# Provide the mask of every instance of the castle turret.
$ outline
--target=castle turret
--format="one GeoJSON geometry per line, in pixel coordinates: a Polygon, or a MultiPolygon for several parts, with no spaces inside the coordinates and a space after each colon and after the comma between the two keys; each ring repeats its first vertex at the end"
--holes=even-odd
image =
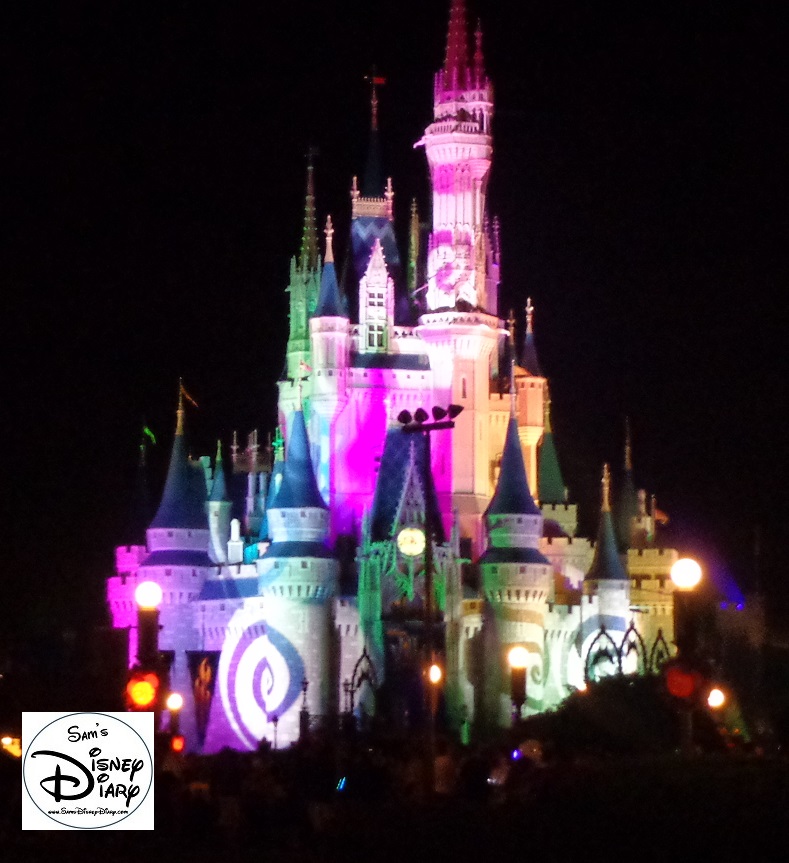
{"type": "Polygon", "coordinates": [[[333,240],[334,229],[329,215],[326,227],[326,251],[321,278],[320,294],[315,314],[310,321],[310,328],[313,363],[311,374],[312,381],[311,428],[316,445],[316,470],[319,489],[325,500],[331,504],[335,489],[335,480],[331,472],[338,446],[336,435],[336,418],[347,402],[350,326],[345,301],[340,290],[334,263],[333,240]]]}
{"type": "Polygon", "coordinates": [[[231,503],[228,498],[226,479],[223,463],[221,447],[221,442],[217,440],[217,448],[212,485],[206,508],[208,516],[210,535],[209,555],[215,563],[227,563],[227,544],[230,536],[231,503]]]}
{"type": "Polygon", "coordinates": [[[486,642],[488,660],[486,694],[488,721],[506,726],[510,719],[508,652],[513,646],[523,646],[528,652],[528,709],[539,709],[542,703],[543,651],[546,610],[552,583],[552,566],[538,549],[543,527],[542,516],[531,495],[518,434],[514,410],[508,425],[500,472],[495,492],[485,515],[489,545],[479,561],[485,598],[491,611],[486,642]]]}
{"type": "Polygon", "coordinates": [[[601,621],[609,631],[618,630],[623,633],[626,627],[630,604],[630,580],[621,559],[617,545],[612,517],[610,502],[610,470],[608,464],[604,464],[601,487],[601,509],[593,560],[590,568],[585,578],[586,592],[599,597],[598,609],[601,621]]]}
{"type": "MultiPolygon", "coordinates": [[[[264,555],[256,561],[259,594],[266,604],[268,619],[276,622],[276,630],[297,653],[300,661],[288,661],[291,677],[296,666],[303,668],[304,679],[308,681],[307,706],[311,714],[325,716],[336,709],[337,683],[331,673],[332,605],[336,587],[338,565],[326,543],[328,528],[328,510],[318,488],[310,456],[309,441],[303,412],[299,410],[294,414],[281,482],[267,514],[272,541],[264,555]]],[[[284,743],[296,741],[299,734],[299,704],[293,701],[286,711],[278,716],[280,740],[284,743]]]]}

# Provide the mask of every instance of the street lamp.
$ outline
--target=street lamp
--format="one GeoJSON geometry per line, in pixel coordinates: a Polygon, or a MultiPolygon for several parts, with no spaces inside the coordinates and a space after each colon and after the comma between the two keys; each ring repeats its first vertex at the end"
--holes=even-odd
{"type": "Polygon", "coordinates": [[[166,702],[166,707],[169,713],[169,730],[172,736],[176,736],[180,734],[180,721],[181,711],[184,701],[182,695],[177,692],[171,692],[168,696],[166,702]]]}
{"type": "Polygon", "coordinates": [[[692,594],[702,580],[702,570],[700,564],[692,558],[681,558],[672,565],[670,576],[675,588],[673,599],[674,603],[674,615],[675,641],[681,658],[685,660],[693,660],[696,649],[696,623],[695,618],[697,610],[692,607],[692,594]]]}
{"type": "Polygon", "coordinates": [[[682,558],[673,563],[670,573],[671,580],[678,589],[684,591],[696,589],[702,578],[702,572],[700,564],[695,560],[691,558],[682,558]]]}
{"type": "Polygon", "coordinates": [[[726,702],[726,695],[719,687],[713,687],[709,692],[707,696],[707,705],[711,708],[716,710],[722,708],[726,702]]]}
{"type": "Polygon", "coordinates": [[[694,590],[701,583],[702,573],[700,564],[692,558],[681,558],[672,565],[670,576],[676,589],[673,594],[675,639],[681,664],[676,670],[681,681],[683,675],[690,682],[691,692],[690,697],[680,698],[681,746],[685,756],[693,756],[693,702],[697,676],[694,672],[697,645],[696,620],[696,611],[691,604],[694,590]]]}
{"type": "Polygon", "coordinates": [[[512,719],[514,726],[521,718],[523,705],[526,701],[526,675],[529,654],[527,649],[520,644],[510,649],[507,658],[510,669],[511,685],[512,719]]]}
{"type": "MultiPolygon", "coordinates": [[[[403,432],[409,434],[421,434],[425,441],[423,486],[425,498],[425,535],[424,558],[425,580],[425,653],[431,668],[437,667],[434,662],[433,631],[433,520],[431,486],[431,431],[454,429],[456,417],[463,411],[463,406],[451,404],[446,409],[436,405],[432,409],[433,422],[427,422],[431,416],[422,408],[417,408],[413,415],[407,410],[401,411],[397,418],[402,427],[403,432]]],[[[432,795],[434,788],[434,739],[433,696],[431,692],[431,716],[427,750],[425,754],[425,778],[427,795],[432,795]]],[[[438,681],[432,685],[435,691],[438,681]]]]}
{"type": "Polygon", "coordinates": [[[135,590],[135,600],[137,604],[138,632],[137,659],[141,666],[157,665],[159,657],[158,643],[159,627],[159,607],[163,598],[162,588],[155,582],[151,581],[144,581],[139,584],[135,590]]]}

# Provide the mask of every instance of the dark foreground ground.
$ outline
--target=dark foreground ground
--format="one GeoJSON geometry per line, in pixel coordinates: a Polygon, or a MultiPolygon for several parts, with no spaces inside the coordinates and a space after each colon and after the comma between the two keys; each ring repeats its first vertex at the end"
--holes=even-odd
{"type": "Polygon", "coordinates": [[[472,762],[449,795],[426,802],[419,794],[417,761],[397,763],[360,755],[342,766],[347,782],[336,791],[336,764],[317,758],[271,753],[244,762],[203,759],[175,775],[160,776],[156,789],[157,829],[152,832],[63,833],[21,832],[14,766],[5,765],[0,820],[0,861],[22,861],[174,861],[395,861],[507,859],[594,860],[603,855],[635,860],[742,860],[753,861],[786,860],[789,855],[789,765],[784,759],[735,755],[705,756],[689,760],[668,756],[646,760],[612,759],[575,763],[519,764],[500,785],[485,781],[491,763],[472,762]]]}

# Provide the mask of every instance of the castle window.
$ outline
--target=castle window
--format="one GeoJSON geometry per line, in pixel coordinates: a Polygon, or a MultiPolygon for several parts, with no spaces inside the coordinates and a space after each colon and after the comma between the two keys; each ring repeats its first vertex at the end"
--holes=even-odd
{"type": "Polygon", "coordinates": [[[384,307],[384,293],[379,291],[376,292],[370,292],[368,296],[368,305],[372,307],[384,307]]]}
{"type": "Polygon", "coordinates": [[[303,569],[307,569],[308,567],[308,563],[306,560],[302,560],[301,563],[301,568],[303,569]]]}
{"type": "Polygon", "coordinates": [[[367,343],[368,348],[382,348],[384,345],[384,327],[380,324],[372,324],[368,326],[367,343]]]}
{"type": "Polygon", "coordinates": [[[461,383],[461,398],[466,399],[467,397],[467,382],[465,377],[463,377],[461,383]]]}
{"type": "Polygon", "coordinates": [[[172,574],[172,570],[170,569],[165,569],[165,575],[167,576],[171,576],[172,574]]]}

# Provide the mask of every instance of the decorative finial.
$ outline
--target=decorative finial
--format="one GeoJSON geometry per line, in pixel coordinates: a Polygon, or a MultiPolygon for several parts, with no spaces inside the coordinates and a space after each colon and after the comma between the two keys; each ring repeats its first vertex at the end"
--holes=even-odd
{"type": "Polygon", "coordinates": [[[552,433],[551,412],[551,400],[549,388],[546,383],[544,394],[544,399],[543,403],[544,415],[544,433],[552,433]]]}
{"type": "Polygon", "coordinates": [[[182,436],[184,433],[184,389],[182,380],[179,376],[179,388],[177,410],[176,436],[182,436]]]}
{"type": "Polygon", "coordinates": [[[510,381],[511,417],[516,417],[517,397],[516,392],[515,369],[514,329],[515,325],[514,311],[511,309],[508,321],[510,352],[510,381]]]}
{"type": "Polygon", "coordinates": [[[533,321],[534,307],[531,298],[529,297],[525,308],[526,316],[526,330],[527,334],[531,334],[533,331],[533,321]]]}
{"type": "Polygon", "coordinates": [[[334,262],[333,249],[333,235],[334,231],[330,214],[329,216],[328,214],[326,223],[326,227],[324,232],[326,236],[326,246],[324,262],[327,263],[334,262]]]}
{"type": "Polygon", "coordinates": [[[632,462],[632,451],[631,434],[629,417],[625,417],[625,442],[624,465],[626,471],[631,472],[633,467],[632,462]]]}
{"type": "Polygon", "coordinates": [[[378,106],[377,87],[386,84],[386,78],[376,75],[376,67],[373,65],[371,69],[371,73],[364,77],[366,81],[370,82],[371,88],[371,131],[378,131],[378,106]]]}
{"type": "Polygon", "coordinates": [[[303,231],[299,258],[302,268],[316,269],[318,256],[318,241],[315,214],[314,167],[314,159],[318,152],[317,148],[309,147],[307,153],[307,174],[303,231]]]}
{"type": "Polygon", "coordinates": [[[602,512],[611,512],[610,501],[610,471],[609,464],[605,463],[603,467],[602,484],[602,503],[601,508],[602,512]]]}
{"type": "Polygon", "coordinates": [[[515,338],[515,325],[516,321],[514,315],[514,310],[510,309],[509,317],[507,321],[509,334],[509,341],[511,348],[514,348],[515,338]]]}

